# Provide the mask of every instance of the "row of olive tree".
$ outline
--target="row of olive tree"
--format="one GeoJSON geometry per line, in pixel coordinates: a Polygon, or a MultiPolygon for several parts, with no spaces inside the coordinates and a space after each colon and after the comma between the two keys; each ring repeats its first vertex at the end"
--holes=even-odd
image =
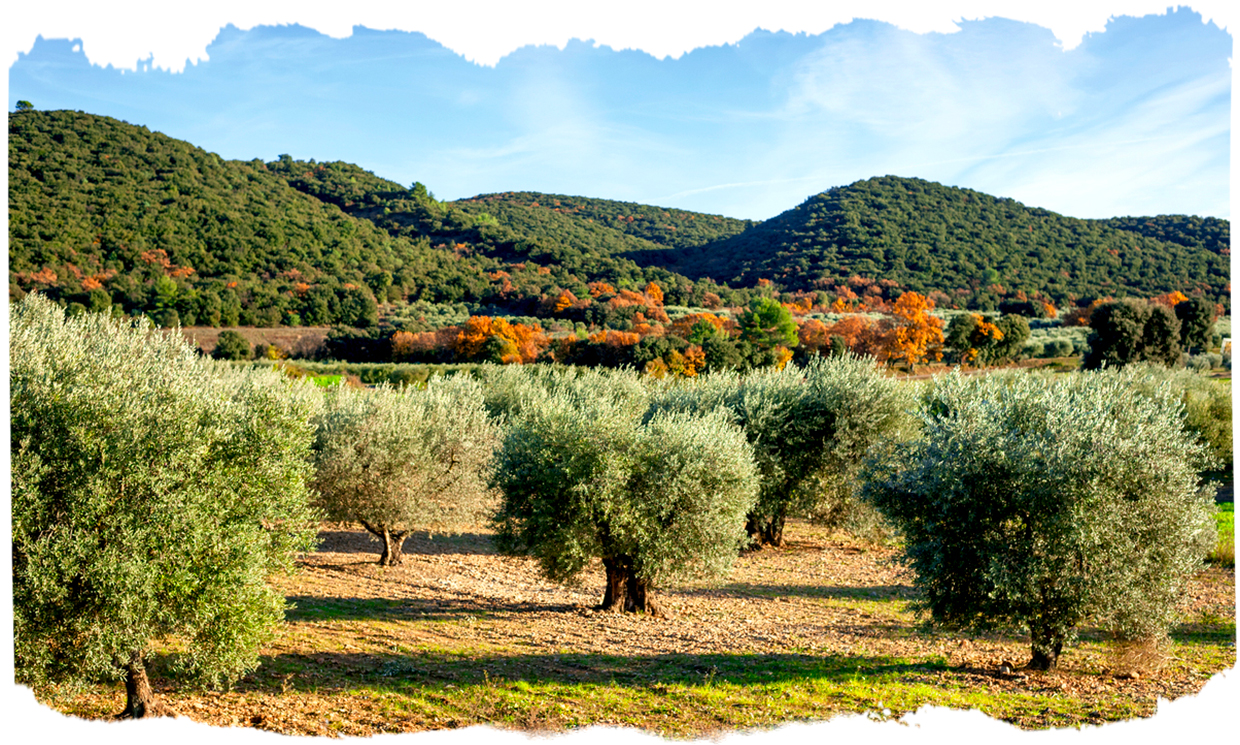
{"type": "Polygon", "coordinates": [[[603,607],[659,614],[652,590],[675,577],[723,574],[752,535],[778,543],[788,514],[830,515],[855,508],[857,488],[901,529],[928,609],[937,621],[957,627],[1017,621],[1031,629],[1035,666],[1051,667],[1074,627],[1088,616],[1102,619],[1123,636],[1156,636],[1167,628],[1172,601],[1209,546],[1209,500],[1196,492],[1206,441],[1219,440],[1220,397],[1165,372],[1160,380],[1144,369],[1084,375],[1056,385],[1038,377],[993,376],[973,383],[950,377],[929,385],[915,430],[913,388],[881,376],[872,361],[851,357],[815,361],[807,367],[651,385],[624,371],[489,371],[482,385],[464,377],[432,381],[425,390],[314,390],[266,372],[230,370],[149,329],[87,314],[66,320],[61,310],[33,294],[11,314],[15,643],[19,680],[34,684],[124,675],[131,717],[159,711],[144,673],[151,640],[174,635],[192,640],[179,663],[211,683],[230,681],[255,666],[257,646],[280,616],[283,602],[264,581],[309,546],[313,535],[312,487],[329,517],[359,521],[383,542],[382,564],[399,563],[401,540],[410,529],[452,530],[492,513],[501,550],[535,557],[548,578],[570,580],[599,558],[608,576],[603,607]]]}

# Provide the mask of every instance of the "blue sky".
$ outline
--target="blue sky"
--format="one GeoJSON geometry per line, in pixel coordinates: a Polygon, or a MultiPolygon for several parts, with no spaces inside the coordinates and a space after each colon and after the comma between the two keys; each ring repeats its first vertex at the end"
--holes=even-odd
{"type": "Polygon", "coordinates": [[[80,38],[41,38],[20,50],[10,68],[8,102],[27,98],[40,108],[79,109],[139,123],[231,158],[269,160],[284,152],[305,159],[350,161],[400,183],[423,182],[442,200],[506,190],[531,190],[619,199],[759,219],[770,217],[830,187],[881,174],[913,176],[976,189],[1078,217],[1171,213],[1229,216],[1231,35],[1190,9],[1118,19],[1067,43],[1039,24],[994,18],[955,22],[956,31],[916,33],[886,21],[855,20],[806,34],[752,30],[735,40],[664,56],[577,39],[493,53],[493,64],[480,64],[418,32],[354,27],[339,39],[307,26],[269,25],[219,28],[199,60],[179,67],[150,57],[134,69],[100,65],[80,38]]]}

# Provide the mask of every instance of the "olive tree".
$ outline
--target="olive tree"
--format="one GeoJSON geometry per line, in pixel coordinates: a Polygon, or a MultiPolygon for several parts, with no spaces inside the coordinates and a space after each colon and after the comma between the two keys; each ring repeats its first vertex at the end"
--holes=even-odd
{"type": "Polygon", "coordinates": [[[424,391],[409,387],[399,390],[386,387],[370,390],[341,386],[327,390],[324,410],[317,420],[314,486],[320,495],[318,503],[330,518],[358,522],[383,543],[379,564],[386,566],[401,564],[403,539],[414,529],[443,531],[460,529],[479,520],[492,500],[487,484],[488,470],[497,440],[497,426],[487,418],[480,385],[465,375],[430,379],[424,391]]]}
{"type": "Polygon", "coordinates": [[[1139,363],[1126,368],[1124,379],[1140,394],[1149,395],[1160,388],[1165,388],[1183,404],[1182,415],[1185,429],[1203,444],[1211,457],[1207,474],[1217,477],[1232,474],[1234,465],[1233,451],[1232,402],[1230,381],[1217,379],[1186,369],[1169,369],[1149,363],[1139,363]]]}
{"type": "Polygon", "coordinates": [[[744,540],[744,518],[756,495],[756,475],[750,449],[742,433],[721,410],[703,416],[681,412],[659,412],[644,420],[621,395],[581,390],[560,390],[537,408],[527,409],[510,424],[498,454],[494,482],[504,496],[494,521],[499,549],[507,554],[535,556],[548,579],[572,581],[596,558],[602,560],[608,581],[601,609],[662,615],[663,611],[651,593],[659,585],[686,575],[720,576],[728,570],[744,540]]]}
{"type": "Polygon", "coordinates": [[[912,424],[913,388],[883,374],[872,358],[848,354],[836,357],[812,358],[804,368],[760,369],[743,376],[733,373],[716,373],[655,394],[652,409],[706,412],[723,406],[744,431],[754,451],[760,479],[759,498],[747,518],[747,529],[754,543],[781,546],[787,516],[800,514],[838,525],[856,505],[852,497],[858,471],[868,450],[882,441],[902,438],[912,424]]]}
{"type": "Polygon", "coordinates": [[[1111,370],[1057,379],[1047,376],[998,374],[975,380],[952,374],[929,385],[922,410],[924,438],[894,447],[887,458],[870,460],[863,492],[904,534],[906,560],[915,568],[922,609],[945,628],[984,628],[1015,624],[1029,629],[1034,669],[1052,669],[1079,624],[1090,619],[1126,639],[1155,639],[1165,634],[1181,591],[1213,545],[1212,499],[1197,480],[1205,449],[1183,428],[1178,397],[1165,386],[1137,393],[1130,378],[1111,370]]]}
{"type": "Polygon", "coordinates": [[[14,638],[16,681],[37,687],[124,678],[127,696],[123,717],[141,717],[165,712],[149,683],[146,665],[156,641],[181,640],[185,651],[173,657],[174,668],[212,686],[232,682],[258,665],[258,650],[284,615],[284,598],[266,583],[270,574],[290,569],[297,553],[311,550],[317,526],[306,486],[313,433],[308,421],[320,396],[308,386],[265,370],[237,370],[201,357],[178,336],[158,332],[145,320],[133,323],[89,313],[71,317],[37,293],[10,307],[11,461],[14,638]]]}

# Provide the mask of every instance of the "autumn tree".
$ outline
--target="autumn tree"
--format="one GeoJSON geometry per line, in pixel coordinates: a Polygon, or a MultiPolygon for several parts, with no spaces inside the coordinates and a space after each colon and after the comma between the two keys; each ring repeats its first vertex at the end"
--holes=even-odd
{"type": "Polygon", "coordinates": [[[659,586],[680,577],[725,575],[744,540],[744,516],[755,498],[756,478],[751,451],[744,436],[723,411],[704,415],[663,412],[643,417],[625,390],[595,381],[588,387],[559,388],[538,406],[521,410],[507,430],[497,457],[494,483],[504,496],[495,520],[497,545],[505,554],[534,556],[546,577],[563,582],[578,576],[594,559],[601,559],[608,579],[601,609],[664,614],[653,593],[659,586]]]}
{"type": "Polygon", "coordinates": [[[891,316],[894,321],[891,352],[891,358],[901,360],[908,365],[910,370],[929,356],[937,356],[943,341],[943,321],[929,314],[935,304],[926,297],[914,292],[905,292],[898,298],[891,311],[891,316]]]}
{"type": "Polygon", "coordinates": [[[401,564],[403,539],[414,529],[441,531],[455,530],[479,520],[492,498],[486,484],[497,437],[497,426],[487,417],[480,385],[466,376],[432,377],[424,390],[379,388],[371,391],[339,385],[326,393],[326,406],[316,422],[314,487],[320,495],[319,504],[331,519],[357,521],[382,543],[381,566],[401,564]]]}
{"type": "Polygon", "coordinates": [[[540,326],[529,326],[519,323],[512,323],[501,317],[471,316],[461,328],[454,343],[454,351],[460,359],[493,362],[504,364],[527,364],[534,361],[550,342],[540,326]]]}
{"type": "Polygon", "coordinates": [[[266,370],[233,368],[201,356],[179,336],[155,332],[148,322],[129,323],[89,312],[68,320],[60,308],[36,293],[10,308],[10,372],[14,657],[17,682],[35,687],[124,679],[127,699],[122,716],[137,718],[165,713],[147,678],[147,662],[158,643],[182,649],[173,659],[177,670],[202,684],[227,685],[258,666],[260,651],[284,616],[285,596],[268,585],[269,576],[292,569],[294,557],[312,548],[318,520],[308,505],[312,430],[308,422],[321,398],[312,387],[266,370]]]}
{"type": "Polygon", "coordinates": [[[1088,618],[1125,640],[1156,640],[1166,633],[1188,580],[1215,543],[1212,497],[1197,480],[1206,453],[1183,428],[1178,402],[1165,387],[1142,395],[1134,389],[1131,373],[1105,371],[1061,378],[1019,374],[966,378],[957,374],[931,382],[921,412],[924,434],[868,462],[861,492],[903,531],[906,561],[912,566],[923,609],[945,628],[984,629],[1016,624],[1029,630],[1032,655],[1030,669],[1053,669],[1076,627],[1088,618]]]}
{"type": "Polygon", "coordinates": [[[648,283],[645,289],[645,293],[655,305],[663,305],[664,293],[658,284],[652,281],[648,283]]]}

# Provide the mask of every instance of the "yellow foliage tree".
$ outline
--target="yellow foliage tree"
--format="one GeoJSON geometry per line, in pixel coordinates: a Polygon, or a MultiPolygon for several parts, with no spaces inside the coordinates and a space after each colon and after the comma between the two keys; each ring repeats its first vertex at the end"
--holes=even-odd
{"type": "Polygon", "coordinates": [[[914,292],[906,292],[899,297],[892,309],[891,314],[894,325],[888,359],[903,360],[911,368],[931,355],[938,359],[941,354],[940,348],[943,342],[943,320],[931,316],[929,312],[934,306],[933,300],[914,292]]]}
{"type": "Polygon", "coordinates": [[[646,286],[645,293],[655,305],[662,305],[663,303],[664,295],[659,285],[652,281],[646,286]]]}

